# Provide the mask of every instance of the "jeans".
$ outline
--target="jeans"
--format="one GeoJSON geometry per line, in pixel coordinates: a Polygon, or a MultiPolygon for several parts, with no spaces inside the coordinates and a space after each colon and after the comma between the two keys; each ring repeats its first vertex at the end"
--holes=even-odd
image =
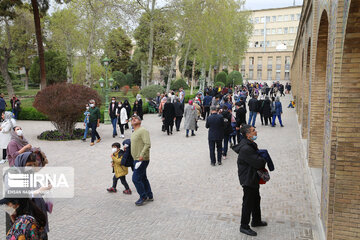
{"type": "Polygon", "coordinates": [[[275,124],[275,120],[277,116],[279,121],[279,122],[282,127],[283,123],[282,125],[281,113],[280,115],[275,115],[274,113],[272,121],[272,126],[276,125],[275,124]]]}
{"type": "Polygon", "coordinates": [[[180,131],[180,127],[181,123],[183,117],[181,116],[177,116],[176,119],[175,124],[177,132],[178,131],[180,131]]]}
{"type": "Polygon", "coordinates": [[[257,112],[250,111],[248,123],[250,126],[250,124],[254,127],[255,127],[256,117],[257,116],[257,112]],[[251,122],[252,120],[252,124],[251,122]]]}
{"type": "Polygon", "coordinates": [[[117,126],[117,118],[111,118],[111,122],[113,126],[113,136],[116,136],[117,134],[117,128],[116,130],[117,126]]]}
{"type": "Polygon", "coordinates": [[[87,137],[87,135],[89,127],[89,123],[85,123],[85,128],[83,140],[84,139],[88,138],[87,137]]]}
{"type": "Polygon", "coordinates": [[[244,191],[242,208],[241,223],[241,227],[247,229],[251,228],[249,227],[250,219],[250,215],[252,215],[252,222],[258,223],[261,222],[261,213],[260,204],[261,196],[260,198],[259,188],[253,188],[245,186],[243,186],[243,193],[244,191]]]}
{"type": "MultiPolygon", "coordinates": [[[[188,136],[189,133],[189,129],[186,129],[186,135],[188,136]]],[[[194,130],[191,130],[192,135],[194,135],[194,130]]]]}
{"type": "Polygon", "coordinates": [[[96,138],[99,139],[100,139],[100,137],[96,129],[97,127],[97,122],[93,122],[89,123],[91,130],[92,128],[91,140],[92,144],[94,142],[96,138]]]}
{"type": "Polygon", "coordinates": [[[146,171],[149,161],[141,161],[135,160],[134,162],[134,166],[135,166],[137,162],[141,162],[141,165],[136,169],[134,168],[132,179],[133,182],[139,195],[140,195],[140,198],[144,199],[148,197],[149,198],[153,198],[153,193],[152,193],[150,184],[147,178],[146,171]]]}
{"type": "Polygon", "coordinates": [[[223,152],[223,156],[227,156],[228,146],[228,144],[230,136],[228,135],[224,135],[224,141],[223,152]]]}
{"type": "Polygon", "coordinates": [[[120,122],[119,126],[121,135],[124,135],[124,127],[127,125],[125,124],[121,124],[120,122]]]}
{"type": "Polygon", "coordinates": [[[127,191],[129,188],[129,186],[126,180],[126,176],[122,176],[118,178],[114,175],[113,180],[113,186],[111,186],[115,189],[116,189],[118,180],[120,179],[120,180],[122,184],[125,188],[127,191]]]}
{"type": "Polygon", "coordinates": [[[12,109],[12,113],[14,114],[14,118],[17,119],[18,119],[18,115],[19,111],[16,109],[12,109]]]}
{"type": "Polygon", "coordinates": [[[214,164],[216,163],[215,152],[215,146],[216,144],[217,154],[217,158],[219,163],[221,162],[222,150],[222,140],[209,140],[209,145],[210,155],[211,163],[214,164]]]}

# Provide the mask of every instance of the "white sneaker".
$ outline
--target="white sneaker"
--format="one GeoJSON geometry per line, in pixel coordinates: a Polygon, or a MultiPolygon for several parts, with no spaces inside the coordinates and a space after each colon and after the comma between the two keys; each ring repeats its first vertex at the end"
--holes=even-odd
{"type": "Polygon", "coordinates": [[[126,137],[124,135],[120,135],[122,136],[120,137],[124,139],[126,137]]]}
{"type": "Polygon", "coordinates": [[[3,164],[7,162],[9,160],[5,159],[1,159],[3,160],[0,160],[0,164],[3,164]]]}

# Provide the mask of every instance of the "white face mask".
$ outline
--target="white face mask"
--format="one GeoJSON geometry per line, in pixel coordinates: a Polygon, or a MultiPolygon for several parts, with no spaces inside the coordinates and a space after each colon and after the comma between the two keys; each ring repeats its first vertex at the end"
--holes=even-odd
{"type": "Polygon", "coordinates": [[[123,105],[119,104],[118,107],[121,107],[123,105]]]}
{"type": "Polygon", "coordinates": [[[112,103],[115,103],[115,100],[112,100],[112,103]]]}
{"type": "Polygon", "coordinates": [[[86,110],[89,110],[89,107],[86,107],[86,110]]]}
{"type": "Polygon", "coordinates": [[[114,153],[118,151],[118,149],[116,148],[112,148],[112,153],[114,153]]]}
{"type": "Polygon", "coordinates": [[[14,208],[7,205],[5,206],[4,207],[4,211],[10,215],[11,216],[15,213],[16,209],[14,209],[14,208]]]}
{"type": "Polygon", "coordinates": [[[93,104],[88,105],[92,108],[96,105],[94,104],[93,104]]]}
{"type": "Polygon", "coordinates": [[[20,129],[16,131],[17,135],[19,136],[23,136],[23,131],[20,129]]]}

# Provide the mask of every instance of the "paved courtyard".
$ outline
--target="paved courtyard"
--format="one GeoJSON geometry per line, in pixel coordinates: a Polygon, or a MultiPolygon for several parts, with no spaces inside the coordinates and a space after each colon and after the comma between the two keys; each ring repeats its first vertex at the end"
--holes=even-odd
{"type": "MultiPolygon", "coordinates": [[[[188,240],[211,239],[263,239],[270,240],[315,239],[314,209],[310,199],[309,186],[301,157],[302,149],[295,110],[286,108],[291,96],[282,98],[284,112],[283,117],[284,128],[263,126],[257,118],[258,143],[259,147],[268,149],[275,164],[275,171],[271,173],[271,180],[265,185],[261,186],[261,203],[263,219],[268,222],[268,227],[254,229],[259,233],[257,238],[248,237],[239,232],[242,197],[242,191],[237,174],[236,154],[230,149],[228,156],[221,166],[211,167],[207,142],[207,132],[204,121],[199,121],[200,127],[195,137],[185,138],[185,131],[176,132],[170,137],[161,131],[161,121],[157,115],[145,115],[143,125],[151,133],[151,161],[147,171],[154,195],[155,201],[137,208],[134,203],[139,198],[131,179],[132,173],[130,169],[127,179],[133,192],[130,196],[122,194],[122,186],[119,180],[118,187],[121,191],[114,194],[107,193],[106,188],[112,185],[112,170],[110,164],[111,143],[122,139],[113,139],[110,125],[100,125],[99,132],[103,141],[90,148],[88,139],[86,143],[79,141],[55,142],[40,141],[35,137],[43,131],[54,128],[50,122],[19,121],[18,125],[22,126],[25,136],[33,146],[39,146],[47,155],[51,166],[70,166],[75,168],[75,197],[71,199],[55,199],[53,213],[49,215],[50,227],[49,239],[183,239],[188,240]]],[[[4,225],[5,215],[0,213],[0,234],[5,235],[4,225]]],[[[131,131],[125,133],[126,138],[130,137],[131,131]]]]}

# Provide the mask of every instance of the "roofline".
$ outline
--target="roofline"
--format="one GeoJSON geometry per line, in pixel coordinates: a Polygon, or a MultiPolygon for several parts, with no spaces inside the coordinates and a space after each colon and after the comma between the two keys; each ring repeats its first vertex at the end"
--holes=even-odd
{"type": "Polygon", "coordinates": [[[249,10],[247,11],[253,12],[264,11],[279,10],[283,9],[296,8],[302,8],[302,5],[294,5],[296,6],[292,6],[277,8],[269,8],[265,9],[253,10],[249,10]]]}

